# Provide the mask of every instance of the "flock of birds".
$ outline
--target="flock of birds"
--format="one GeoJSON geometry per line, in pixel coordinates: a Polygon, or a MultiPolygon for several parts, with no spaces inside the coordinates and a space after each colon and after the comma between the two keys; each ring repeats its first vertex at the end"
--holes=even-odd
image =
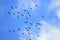
{"type": "MultiPolygon", "coordinates": [[[[30,19],[28,18],[33,16],[25,9],[23,11],[29,15],[26,17],[25,16],[26,20],[26,21],[23,22],[26,24],[34,25],[32,24],[34,23],[29,23],[27,20],[30,19]]],[[[30,36],[32,33],[28,31],[32,30],[31,29],[31,27],[25,27],[24,29],[27,31],[30,36]]],[[[40,25],[41,27],[41,23],[37,22],[36,21],[35,25],[38,30],[39,30],[41,29],[37,26],[40,25]]],[[[25,15],[21,13],[19,12],[21,11],[17,11],[17,14],[19,14],[24,17],[25,15]]],[[[15,30],[8,30],[9,33],[17,31],[15,30]]],[[[15,9],[19,8],[17,6],[13,7],[14,6],[10,7],[12,9],[17,8],[15,9]]],[[[22,29],[18,28],[16,29],[19,31],[22,29]]],[[[22,32],[20,33],[23,35],[26,33],[22,32]]],[[[16,16],[17,19],[19,19],[19,16],[16,16]]],[[[9,15],[12,15],[10,14],[12,13],[8,12],[9,15]]],[[[32,38],[29,38],[27,39],[32,40],[32,38]]],[[[16,13],[13,13],[13,15],[16,15],[16,13]]],[[[42,18],[44,18],[44,16],[42,14],[42,18]]],[[[38,7],[37,3],[35,6],[38,7]]],[[[37,35],[38,38],[40,35],[37,35]]],[[[29,9],[32,10],[32,8],[29,9]]]]}

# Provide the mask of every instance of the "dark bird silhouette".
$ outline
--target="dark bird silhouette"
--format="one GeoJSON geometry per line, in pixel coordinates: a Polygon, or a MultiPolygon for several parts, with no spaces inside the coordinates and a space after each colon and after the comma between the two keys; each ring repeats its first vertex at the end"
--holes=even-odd
{"type": "Polygon", "coordinates": [[[17,8],[17,6],[14,7],[17,8]]]}
{"type": "Polygon", "coordinates": [[[20,28],[16,28],[18,29],[19,32],[20,30],[20,28]]]}
{"type": "Polygon", "coordinates": [[[37,3],[36,6],[37,7],[38,7],[37,3]]]}
{"type": "Polygon", "coordinates": [[[9,29],[8,32],[11,32],[9,29]]]}
{"type": "Polygon", "coordinates": [[[38,25],[42,25],[40,23],[36,23],[38,25]]]}
{"type": "Polygon", "coordinates": [[[22,34],[23,35],[24,35],[23,31],[22,34]]]}
{"type": "Polygon", "coordinates": [[[9,15],[12,13],[8,12],[9,15]]]}
{"type": "Polygon", "coordinates": [[[32,10],[32,8],[29,9],[32,10]]]}
{"type": "Polygon", "coordinates": [[[33,25],[31,22],[30,25],[33,25]]]}
{"type": "Polygon", "coordinates": [[[24,16],[22,13],[21,16],[24,16]]]}
{"type": "Polygon", "coordinates": [[[25,24],[29,22],[27,21],[24,22],[25,24]]]}
{"type": "Polygon", "coordinates": [[[32,40],[30,37],[29,40],[32,40]]]}
{"type": "Polygon", "coordinates": [[[28,29],[31,29],[29,26],[28,29]]]}
{"type": "Polygon", "coordinates": [[[14,9],[12,6],[11,9],[14,9]]]}
{"type": "Polygon", "coordinates": [[[18,14],[21,14],[19,13],[21,12],[17,11],[18,14]]]}
{"type": "Polygon", "coordinates": [[[36,28],[39,30],[40,30],[40,28],[36,28]]]}
{"type": "Polygon", "coordinates": [[[19,19],[19,16],[17,16],[17,19],[19,19]]]}
{"type": "Polygon", "coordinates": [[[35,26],[38,27],[37,23],[35,26]]]}
{"type": "Polygon", "coordinates": [[[15,30],[11,30],[14,32],[15,32],[15,30]]]}
{"type": "Polygon", "coordinates": [[[15,15],[15,13],[12,14],[15,15]]]}
{"type": "Polygon", "coordinates": [[[43,14],[42,17],[43,18],[44,18],[43,14]]]}
{"type": "Polygon", "coordinates": [[[29,14],[29,12],[26,13],[29,14]]]}
{"type": "Polygon", "coordinates": [[[29,29],[26,30],[29,31],[29,29]]]}
{"type": "Polygon", "coordinates": [[[28,17],[25,18],[28,20],[28,17]]]}
{"type": "Polygon", "coordinates": [[[31,15],[28,16],[31,17],[31,15]]]}
{"type": "Polygon", "coordinates": [[[26,9],[23,10],[26,12],[26,9]]]}
{"type": "Polygon", "coordinates": [[[25,29],[27,30],[26,26],[25,29]]]}
{"type": "Polygon", "coordinates": [[[38,37],[40,37],[39,33],[37,36],[38,37]]]}
{"type": "Polygon", "coordinates": [[[28,30],[29,32],[29,29],[25,28],[27,32],[28,30]]]}
{"type": "Polygon", "coordinates": [[[29,35],[32,33],[28,32],[29,35]]]}

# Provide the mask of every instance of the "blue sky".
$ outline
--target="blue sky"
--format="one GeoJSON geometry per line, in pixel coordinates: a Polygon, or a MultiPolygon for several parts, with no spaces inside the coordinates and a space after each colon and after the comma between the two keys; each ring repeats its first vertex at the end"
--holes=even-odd
{"type": "Polygon", "coordinates": [[[32,40],[60,40],[59,36],[60,38],[60,0],[0,0],[0,40],[29,40],[30,37],[32,40]],[[35,26],[37,22],[38,23],[42,24],[40,25],[37,24],[37,25],[38,27],[35,26]],[[31,29],[30,28],[28,32],[25,28],[29,29],[27,28],[30,27],[31,29]],[[25,24],[24,22],[27,21],[29,22],[25,24]],[[32,33],[30,35],[27,33],[32,33]],[[31,23],[34,25],[29,24],[31,23]],[[9,30],[12,32],[7,31],[9,30]],[[8,14],[9,11],[10,14],[8,14]],[[12,14],[15,13],[15,15],[12,14]],[[32,17],[29,16],[30,14],[31,16],[32,17]],[[25,18],[28,17],[28,19],[25,18]],[[19,27],[20,31],[18,29],[19,27]],[[21,34],[24,33],[24,35],[21,34]],[[40,37],[37,36],[38,34],[39,36],[40,37]],[[29,15],[28,13],[29,11],[29,15]],[[23,17],[22,15],[23,13],[23,17]],[[17,18],[18,16],[18,20],[17,18]],[[12,7],[14,8],[11,8],[12,7]],[[24,11],[25,10],[27,11],[24,11]],[[43,16],[45,17],[42,17],[43,16]],[[41,29],[38,29],[39,28],[41,29]]]}

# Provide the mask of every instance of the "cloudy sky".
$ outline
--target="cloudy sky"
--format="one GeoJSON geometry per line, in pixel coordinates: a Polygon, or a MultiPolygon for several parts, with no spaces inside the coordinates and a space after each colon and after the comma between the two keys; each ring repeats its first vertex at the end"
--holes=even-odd
{"type": "Polygon", "coordinates": [[[60,40],[60,0],[0,0],[0,40],[60,40]]]}

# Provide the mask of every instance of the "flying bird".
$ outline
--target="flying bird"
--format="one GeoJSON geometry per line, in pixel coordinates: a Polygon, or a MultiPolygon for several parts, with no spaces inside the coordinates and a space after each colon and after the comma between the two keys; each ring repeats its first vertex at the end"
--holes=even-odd
{"type": "Polygon", "coordinates": [[[15,30],[11,30],[14,32],[15,32],[15,30]]]}
{"type": "Polygon", "coordinates": [[[19,16],[17,16],[17,19],[19,19],[19,16]]]}
{"type": "Polygon", "coordinates": [[[21,16],[24,16],[22,13],[21,16]]]}
{"type": "Polygon", "coordinates": [[[12,6],[11,9],[14,9],[12,6]]]}
{"type": "Polygon", "coordinates": [[[9,29],[8,32],[11,32],[9,29]]]}
{"type": "Polygon", "coordinates": [[[31,15],[28,16],[31,17],[31,15]]]}
{"type": "Polygon", "coordinates": [[[28,32],[30,30],[26,28],[25,28],[28,32]]]}
{"type": "Polygon", "coordinates": [[[28,29],[31,29],[29,26],[28,29]]]}
{"type": "Polygon", "coordinates": [[[12,13],[8,12],[9,15],[12,13]]]}
{"type": "Polygon", "coordinates": [[[36,28],[39,30],[40,30],[40,28],[36,28]]]}
{"type": "Polygon", "coordinates": [[[20,30],[20,28],[16,28],[18,29],[19,32],[20,30]]]}
{"type": "Polygon", "coordinates": [[[43,18],[44,18],[43,14],[42,17],[43,18]]]}
{"type": "Polygon", "coordinates": [[[31,22],[30,25],[33,25],[31,22]]]}
{"type": "Polygon", "coordinates": [[[32,33],[28,32],[29,35],[32,33]]]}
{"type": "Polygon", "coordinates": [[[37,7],[38,7],[37,3],[36,6],[37,7]]]}
{"type": "Polygon", "coordinates": [[[17,6],[14,7],[17,8],[17,6]]]}
{"type": "Polygon", "coordinates": [[[37,27],[38,27],[38,25],[34,25],[37,27]]]}
{"type": "Polygon", "coordinates": [[[29,40],[32,40],[30,37],[29,40]]]}
{"type": "Polygon", "coordinates": [[[26,9],[23,10],[26,12],[26,9]]]}
{"type": "Polygon", "coordinates": [[[23,31],[22,34],[23,35],[24,35],[23,31]]]}
{"type": "Polygon", "coordinates": [[[25,18],[28,20],[28,17],[25,18]]]}
{"type": "Polygon", "coordinates": [[[36,23],[38,25],[42,25],[40,23],[36,23]]]}
{"type": "Polygon", "coordinates": [[[37,36],[38,37],[40,37],[39,33],[37,36]]]}
{"type": "Polygon", "coordinates": [[[29,9],[32,10],[32,8],[29,9]]]}
{"type": "Polygon", "coordinates": [[[29,29],[26,30],[29,31],[29,29]]]}
{"type": "Polygon", "coordinates": [[[29,22],[27,21],[24,22],[25,24],[29,22]]]}
{"type": "Polygon", "coordinates": [[[18,14],[21,12],[17,11],[18,14]]]}
{"type": "Polygon", "coordinates": [[[29,12],[26,13],[29,14],[29,12]]]}
{"type": "Polygon", "coordinates": [[[15,15],[15,13],[12,14],[15,15]]]}

